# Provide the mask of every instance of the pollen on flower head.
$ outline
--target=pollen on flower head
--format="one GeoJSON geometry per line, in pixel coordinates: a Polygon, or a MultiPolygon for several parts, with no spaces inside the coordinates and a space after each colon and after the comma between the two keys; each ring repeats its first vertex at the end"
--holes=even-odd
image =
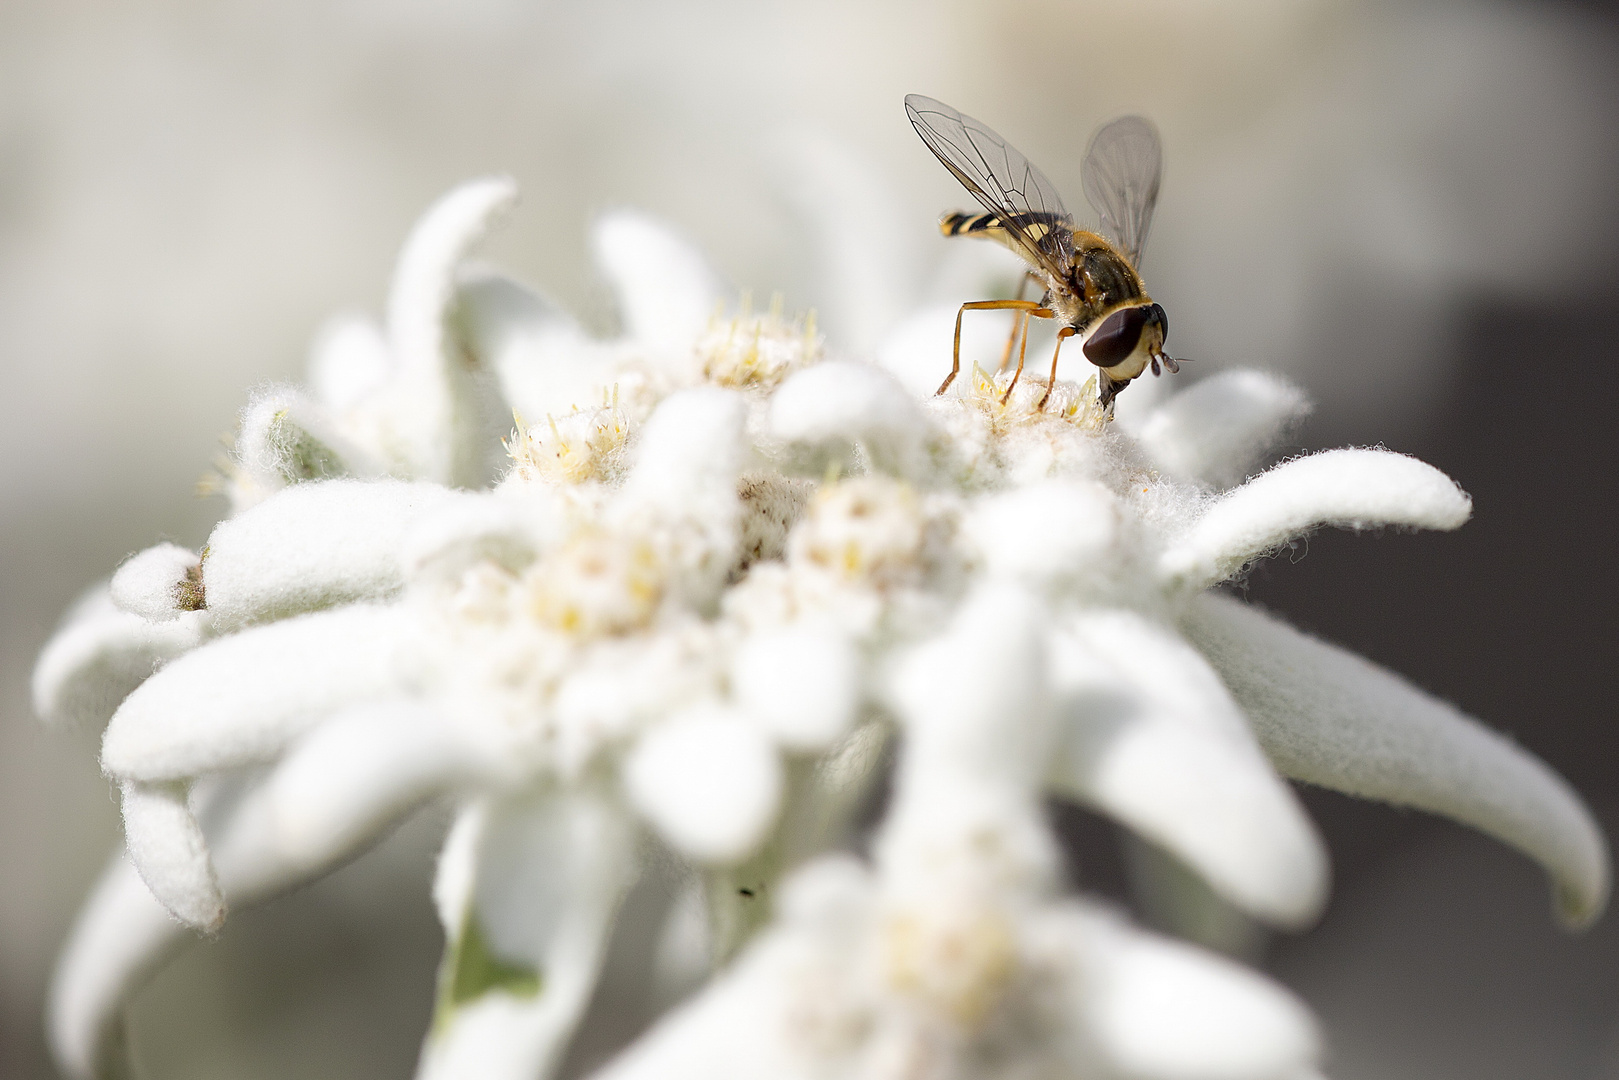
{"type": "Polygon", "coordinates": [[[887,918],[883,928],[883,955],[886,978],[893,989],[941,1014],[960,1027],[971,1030],[981,1025],[999,1002],[1017,970],[1016,937],[1007,913],[994,907],[974,904],[942,904],[928,907],[910,907],[887,918]]]}
{"type": "Polygon", "coordinates": [[[602,406],[592,410],[574,410],[559,417],[547,416],[543,423],[530,426],[514,413],[517,428],[504,444],[513,463],[511,475],[524,482],[541,482],[554,485],[575,485],[591,480],[608,480],[618,471],[629,430],[628,418],[620,407],[616,386],[606,397],[602,406]]]}
{"type": "Polygon", "coordinates": [[[1046,396],[1047,381],[1026,369],[1013,387],[1014,370],[1010,368],[992,374],[975,365],[964,398],[987,418],[996,432],[1002,433],[1016,426],[1055,420],[1068,423],[1092,434],[1101,433],[1105,416],[1099,405],[1094,374],[1081,386],[1065,380],[1056,380],[1046,396]]]}
{"type": "Polygon", "coordinates": [[[730,319],[715,318],[696,344],[696,354],[704,377],[720,385],[737,388],[774,386],[793,371],[820,361],[823,349],[823,338],[817,333],[814,311],[790,321],[783,318],[780,293],[774,295],[768,312],[763,315],[751,315],[745,295],[741,311],[730,319]]]}
{"type": "Polygon", "coordinates": [[[559,548],[544,556],[524,576],[532,615],[555,630],[584,639],[631,631],[649,624],[664,594],[665,574],[655,551],[647,542],[592,529],[583,529],[559,548]]]}
{"type": "Polygon", "coordinates": [[[824,486],[812,500],[805,519],[792,536],[791,557],[816,565],[846,580],[864,582],[880,587],[905,583],[918,575],[926,538],[927,521],[919,499],[908,485],[878,475],[848,479],[824,486]]]}

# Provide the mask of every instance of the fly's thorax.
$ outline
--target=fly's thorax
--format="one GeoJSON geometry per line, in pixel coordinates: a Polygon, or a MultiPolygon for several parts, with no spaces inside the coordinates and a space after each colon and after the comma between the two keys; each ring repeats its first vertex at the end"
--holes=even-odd
{"type": "Polygon", "coordinates": [[[1145,291],[1139,275],[1126,257],[1110,242],[1098,234],[1077,230],[1074,234],[1075,248],[1072,279],[1076,292],[1095,316],[1100,317],[1118,305],[1145,298],[1145,291]]]}

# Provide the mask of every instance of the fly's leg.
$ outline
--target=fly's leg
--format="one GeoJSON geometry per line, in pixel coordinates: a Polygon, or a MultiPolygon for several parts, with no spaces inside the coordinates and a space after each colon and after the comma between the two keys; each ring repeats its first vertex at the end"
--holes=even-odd
{"type": "Polygon", "coordinates": [[[1028,322],[1033,317],[1049,318],[1054,316],[1054,312],[1045,308],[1035,308],[1020,314],[1024,330],[1019,351],[1018,362],[1013,378],[999,400],[1003,406],[1009,399],[1019,380],[1024,366],[1028,340],[1028,322]]]}
{"type": "MultiPolygon", "coordinates": [[[[997,372],[1003,371],[1010,361],[1013,346],[1017,339],[1021,327],[1022,331],[1026,336],[1028,327],[1026,315],[1021,319],[1015,318],[1000,361],[996,369],[997,372]]],[[[1038,284],[1038,280],[1031,271],[1021,277],[1015,300],[1022,301],[1028,286],[1032,280],[1038,284]]]]}
{"type": "Polygon", "coordinates": [[[1027,313],[1027,316],[1049,318],[1054,317],[1054,312],[1033,301],[1015,300],[988,300],[963,304],[959,310],[955,327],[952,370],[936,392],[936,396],[941,395],[948,389],[959,372],[962,318],[967,310],[1012,310],[1027,313]]]}
{"type": "Polygon", "coordinates": [[[1073,326],[1063,326],[1058,330],[1048,385],[1037,406],[1037,410],[1043,411],[1055,382],[1058,358],[1063,341],[1067,338],[1075,335],[1076,331],[1073,326]]]}

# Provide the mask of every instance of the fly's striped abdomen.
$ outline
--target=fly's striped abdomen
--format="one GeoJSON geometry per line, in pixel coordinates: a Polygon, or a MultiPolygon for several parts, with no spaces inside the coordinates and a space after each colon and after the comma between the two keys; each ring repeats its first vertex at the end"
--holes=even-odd
{"type": "Polygon", "coordinates": [[[970,214],[961,211],[944,216],[940,222],[941,233],[946,237],[1004,231],[998,215],[992,213],[970,214]]]}
{"type": "Polygon", "coordinates": [[[1018,249],[1009,237],[1006,222],[1010,222],[1037,244],[1054,228],[1064,227],[1064,219],[1058,214],[1046,212],[1031,212],[1005,216],[995,213],[968,214],[963,211],[944,215],[940,222],[941,233],[948,237],[968,235],[991,239],[1018,249]]]}

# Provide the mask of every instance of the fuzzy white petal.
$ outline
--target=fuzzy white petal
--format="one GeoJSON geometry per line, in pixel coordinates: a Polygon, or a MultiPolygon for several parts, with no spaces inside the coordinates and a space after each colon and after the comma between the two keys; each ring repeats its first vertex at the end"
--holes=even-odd
{"type": "Polygon", "coordinates": [[[190,936],[154,896],[122,849],[110,860],[76,918],[56,964],[46,1005],[46,1032],[55,1062],[68,1080],[100,1080],[124,1074],[123,1006],[138,985],[190,936]]]}
{"type": "Polygon", "coordinates": [[[641,505],[656,506],[676,516],[702,512],[717,500],[734,516],[736,500],[736,481],[745,460],[746,447],[743,430],[746,413],[745,402],[737,392],[712,388],[701,388],[672,394],[659,405],[644,427],[625,489],[625,498],[641,505]]]}
{"type": "Polygon", "coordinates": [[[608,368],[614,350],[593,339],[571,318],[519,283],[495,273],[469,273],[463,279],[458,307],[461,327],[474,354],[496,375],[505,400],[521,416],[530,421],[567,414],[572,408],[594,408],[602,403],[602,387],[612,380],[608,368]]]}
{"type": "Polygon", "coordinates": [[[309,383],[318,401],[328,409],[340,413],[354,407],[379,388],[386,379],[392,366],[392,357],[381,329],[372,319],[363,315],[349,314],[332,317],[319,328],[311,347],[308,373],[309,383]]]}
{"type": "Polygon", "coordinates": [[[1263,747],[1284,775],[1349,793],[1444,814],[1471,825],[1523,851],[1546,867],[1555,884],[1560,915],[1573,925],[1585,925],[1597,916],[1607,900],[1611,872],[1606,842],[1586,807],[1560,776],[1512,742],[1369,661],[1308,636],[1257,609],[1223,596],[1199,597],[1184,622],[1185,631],[1217,668],[1246,712],[1263,747]]]}
{"type": "Polygon", "coordinates": [[[603,799],[577,794],[563,797],[531,795],[504,803],[479,805],[464,814],[454,831],[461,849],[456,873],[470,870],[458,894],[464,906],[448,911],[451,963],[458,943],[474,922],[496,958],[528,967],[538,976],[538,991],[524,995],[494,987],[465,1002],[440,1002],[441,1013],[425,1043],[418,1072],[419,1080],[543,1080],[555,1067],[594,988],[619,903],[634,878],[635,833],[620,811],[603,799]]]}
{"type": "Polygon", "coordinates": [[[516,203],[516,184],[510,177],[490,177],[463,183],[437,200],[414,227],[399,257],[389,294],[387,320],[388,337],[399,363],[408,370],[435,371],[445,363],[445,312],[453,294],[456,268],[496,218],[516,203]]]}
{"type": "Polygon", "coordinates": [[[182,614],[177,593],[190,571],[194,571],[198,564],[198,557],[195,552],[171,543],[162,543],[137,553],[122,564],[111,580],[109,590],[112,601],[120,609],[153,621],[171,620],[182,614]]]}
{"type": "Polygon", "coordinates": [[[127,781],[121,786],[125,839],[131,859],[154,896],[180,920],[202,931],[216,930],[225,920],[226,902],[216,879],[204,836],[187,803],[187,791],[179,783],[147,784],[127,781]]]}
{"type": "Polygon", "coordinates": [[[740,647],[734,659],[731,681],[737,706],[757,720],[788,750],[818,751],[830,748],[852,723],[860,691],[859,658],[847,635],[834,626],[796,626],[754,635],[740,647]]]}
{"type": "Polygon", "coordinates": [[[332,718],[295,744],[264,784],[273,833],[271,840],[278,858],[294,866],[323,869],[365,845],[424,800],[456,784],[498,771],[496,759],[468,739],[465,733],[425,707],[405,700],[359,705],[332,718]]]}
{"type": "Polygon", "coordinates": [[[1177,636],[1131,611],[1094,612],[1075,618],[1055,642],[1054,668],[1066,736],[1061,752],[1052,757],[1049,781],[1056,792],[1102,810],[1176,855],[1202,875],[1222,895],[1251,914],[1280,925],[1301,926],[1315,919],[1326,899],[1329,869],[1324,849],[1303,808],[1260,751],[1230,695],[1206,662],[1177,636]]]}
{"type": "Polygon", "coordinates": [[[389,450],[406,476],[446,483],[477,485],[487,480],[493,406],[488,390],[464,361],[450,335],[449,317],[455,296],[456,268],[494,221],[516,201],[516,183],[508,177],[492,177],[464,183],[439,199],[420,219],[400,254],[390,291],[387,320],[388,337],[397,365],[394,379],[376,405],[387,417],[389,450]]]}
{"type": "Polygon", "coordinates": [[[1119,925],[1095,944],[1096,954],[1086,975],[1081,1010],[1099,1048],[1120,1076],[1156,1080],[1294,1080],[1319,1058],[1318,1037],[1306,1007],[1279,986],[1227,959],[1119,925]]]}
{"type": "Polygon", "coordinates": [[[963,523],[963,531],[991,575],[1023,581],[1033,587],[1043,587],[1105,571],[1105,557],[1121,526],[1116,501],[1105,487],[1093,481],[1040,481],[979,500],[963,523]]]}
{"type": "Polygon", "coordinates": [[[420,515],[404,537],[398,557],[405,577],[412,583],[453,583],[476,564],[487,561],[516,573],[537,558],[542,547],[562,539],[566,521],[563,510],[544,491],[511,498],[462,498],[436,506],[434,512],[420,515]]]}
{"type": "Polygon", "coordinates": [[[152,622],[114,607],[105,586],[100,586],[79,603],[67,621],[43,648],[32,675],[32,699],[35,712],[48,724],[101,726],[107,722],[124,698],[166,662],[198,646],[204,638],[209,616],[204,612],[186,613],[165,622],[152,622]]]}
{"type": "Polygon", "coordinates": [[[303,391],[293,387],[273,386],[257,391],[242,412],[233,453],[236,474],[230,489],[235,509],[242,510],[287,485],[349,475],[374,478],[384,472],[381,459],[357,441],[346,436],[325,409],[308,398],[303,391]]]}
{"type": "Polygon", "coordinates": [[[397,592],[404,583],[401,548],[414,525],[463,496],[435,484],[383,481],[334,480],[296,485],[219,524],[210,537],[203,575],[207,607],[220,627],[226,629],[359,600],[385,598],[397,592]]]}
{"type": "Polygon", "coordinates": [[[702,862],[733,863],[747,856],[763,838],[779,809],[783,779],[776,751],[759,727],[737,712],[699,705],[658,725],[639,741],[624,764],[624,781],[631,801],[677,849],[702,862]]]}
{"type": "Polygon", "coordinates": [[[781,1080],[880,1075],[859,1070],[854,1054],[867,1036],[870,1003],[848,992],[863,972],[847,946],[870,919],[870,873],[846,856],[817,859],[781,883],[781,916],[689,1001],[673,1009],[596,1075],[594,1080],[745,1080],[758,1076],[781,1080]]]}
{"type": "Polygon", "coordinates": [[[392,693],[402,679],[398,663],[401,645],[412,629],[399,609],[354,606],[262,626],[223,638],[176,660],[131,693],[109,723],[102,746],[102,767],[113,776],[152,782],[189,777],[271,757],[290,739],[349,703],[392,693]]]}
{"type": "Polygon", "coordinates": [[[876,466],[905,475],[918,468],[929,424],[913,398],[890,374],[873,365],[848,361],[828,361],[796,373],[784,383],[771,401],[768,426],[774,436],[785,441],[835,451],[862,445],[876,466]]]}
{"type": "Polygon", "coordinates": [[[1271,374],[1247,369],[1236,369],[1215,374],[1174,395],[1148,415],[1135,435],[1159,468],[1168,474],[1198,483],[1222,487],[1240,482],[1287,430],[1309,412],[1309,400],[1299,388],[1271,374]]]}
{"type": "Polygon", "coordinates": [[[1043,614],[1033,596],[1020,588],[999,585],[982,587],[963,603],[946,634],[910,652],[893,674],[890,697],[906,728],[907,748],[900,775],[928,774],[1027,789],[1036,787],[1048,763],[1052,734],[1050,688],[1046,667],[1043,614]]]}
{"type": "Polygon", "coordinates": [[[1168,547],[1159,560],[1159,575],[1165,581],[1197,590],[1232,576],[1249,562],[1320,525],[1334,525],[1358,529],[1392,525],[1450,530],[1460,527],[1471,514],[1471,499],[1449,478],[1433,467],[1412,457],[1381,450],[1342,449],[1315,454],[1285,462],[1215,500],[1192,527],[1168,547]]]}
{"type": "Polygon", "coordinates": [[[700,251],[658,219],[635,211],[622,210],[604,214],[596,223],[592,237],[595,259],[614,289],[627,336],[667,353],[688,353],[725,293],[700,251]]]}

